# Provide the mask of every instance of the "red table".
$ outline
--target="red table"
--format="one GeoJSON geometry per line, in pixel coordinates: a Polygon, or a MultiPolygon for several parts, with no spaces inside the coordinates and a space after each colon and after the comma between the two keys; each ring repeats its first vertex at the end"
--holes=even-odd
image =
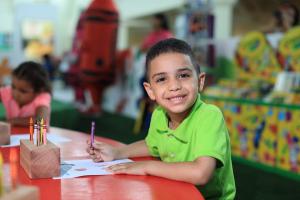
{"type": "MultiPolygon", "coordinates": [[[[69,179],[56,180],[52,179],[29,179],[23,168],[18,164],[19,182],[22,184],[38,186],[41,200],[78,200],[82,199],[86,200],[93,199],[103,199],[107,200],[116,199],[120,199],[124,200],[128,199],[132,200],[136,199],[149,200],[155,199],[159,200],[178,199],[186,199],[191,200],[195,199],[199,200],[204,199],[201,194],[194,185],[188,183],[170,180],[163,178],[152,176],[117,175],[91,176],[69,179]]],[[[70,138],[73,142],[60,143],[59,145],[61,153],[61,160],[70,159],[82,159],[87,158],[87,154],[85,151],[86,141],[90,135],[65,129],[51,127],[50,131],[51,133],[70,138]]],[[[13,148],[16,148],[19,156],[19,147],[12,147],[10,148],[0,148],[6,164],[9,162],[9,156],[13,148]]],[[[103,141],[115,145],[123,145],[123,144],[106,138],[96,137],[96,140],[103,141]]],[[[17,128],[12,128],[12,134],[22,133],[26,133],[29,131],[25,128],[17,128]]],[[[142,160],[149,159],[151,158],[141,158],[133,160],[142,160]]]]}

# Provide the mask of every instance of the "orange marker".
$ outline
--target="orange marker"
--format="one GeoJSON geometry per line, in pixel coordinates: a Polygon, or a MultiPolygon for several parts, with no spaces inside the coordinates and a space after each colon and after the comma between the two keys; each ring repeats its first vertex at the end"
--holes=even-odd
{"type": "Polygon", "coordinates": [[[33,141],[33,135],[34,129],[33,131],[34,127],[33,120],[31,116],[29,123],[29,127],[30,141],[33,141]]]}

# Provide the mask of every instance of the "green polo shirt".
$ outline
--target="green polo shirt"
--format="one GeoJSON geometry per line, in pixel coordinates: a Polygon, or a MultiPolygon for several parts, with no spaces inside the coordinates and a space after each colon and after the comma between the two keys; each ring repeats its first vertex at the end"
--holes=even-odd
{"type": "Polygon", "coordinates": [[[218,107],[202,102],[199,95],[190,113],[179,126],[175,130],[171,130],[168,126],[168,119],[165,111],[161,107],[157,107],[153,112],[150,127],[145,141],[151,154],[156,157],[160,157],[162,161],[169,162],[180,162],[193,161],[199,157],[204,156],[209,156],[215,158],[217,161],[217,167],[210,181],[204,186],[199,187],[204,197],[207,199],[230,200],[235,198],[235,185],[231,159],[230,139],[228,133],[222,113],[218,107]]]}

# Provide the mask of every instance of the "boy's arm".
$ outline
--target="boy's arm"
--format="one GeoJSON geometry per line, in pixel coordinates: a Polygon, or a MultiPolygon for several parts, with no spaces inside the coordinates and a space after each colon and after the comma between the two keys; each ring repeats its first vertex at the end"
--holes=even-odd
{"type": "Polygon", "coordinates": [[[126,158],[133,157],[137,157],[148,156],[150,155],[148,149],[144,140],[140,140],[142,141],[135,142],[131,144],[122,146],[120,147],[115,147],[109,144],[101,142],[96,141],[93,143],[93,147],[91,149],[91,145],[90,141],[87,141],[87,151],[90,155],[94,162],[111,161],[113,160],[126,158]]]}
{"type": "Polygon", "coordinates": [[[119,159],[133,157],[138,157],[149,156],[150,154],[148,150],[148,148],[146,144],[145,140],[142,140],[135,142],[128,145],[123,146],[118,148],[118,154],[116,159],[119,159]]]}
{"type": "Polygon", "coordinates": [[[188,182],[197,185],[205,185],[210,179],[216,167],[216,159],[211,157],[198,157],[195,161],[191,162],[185,162],[169,163],[158,161],[149,161],[129,163],[120,164],[109,167],[109,170],[116,174],[126,174],[147,175],[152,175],[166,178],[181,181],[188,182]]]}

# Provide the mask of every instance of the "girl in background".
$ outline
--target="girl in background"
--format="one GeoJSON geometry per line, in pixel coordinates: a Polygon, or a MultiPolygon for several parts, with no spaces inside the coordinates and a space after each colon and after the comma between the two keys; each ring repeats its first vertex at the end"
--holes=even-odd
{"type": "Polygon", "coordinates": [[[141,48],[141,49],[143,52],[147,52],[149,48],[158,42],[165,39],[174,37],[170,30],[169,31],[169,27],[166,15],[163,14],[163,13],[159,13],[154,15],[152,21],[152,25],[153,31],[148,34],[142,43],[141,48]]]}
{"type": "Polygon", "coordinates": [[[6,119],[11,125],[28,126],[29,124],[30,117],[32,117],[34,121],[37,119],[43,118],[49,126],[50,114],[51,92],[51,88],[49,78],[47,73],[43,67],[39,64],[34,62],[29,61],[21,64],[15,69],[13,70],[12,77],[12,82],[11,86],[1,87],[0,90],[0,101],[2,101],[6,111],[6,119]]]}

